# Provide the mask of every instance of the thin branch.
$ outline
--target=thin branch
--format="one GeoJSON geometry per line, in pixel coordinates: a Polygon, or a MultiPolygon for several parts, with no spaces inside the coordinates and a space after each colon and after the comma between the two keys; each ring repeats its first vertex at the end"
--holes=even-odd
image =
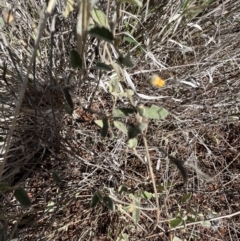
{"type": "Polygon", "coordinates": [[[159,205],[158,196],[155,180],[153,171],[152,164],[149,153],[149,150],[147,142],[145,135],[146,134],[142,134],[142,137],[143,139],[146,152],[147,159],[149,168],[150,175],[152,180],[153,186],[155,197],[157,209],[156,218],[156,222],[155,229],[157,226],[159,221],[160,211],[159,205]]]}

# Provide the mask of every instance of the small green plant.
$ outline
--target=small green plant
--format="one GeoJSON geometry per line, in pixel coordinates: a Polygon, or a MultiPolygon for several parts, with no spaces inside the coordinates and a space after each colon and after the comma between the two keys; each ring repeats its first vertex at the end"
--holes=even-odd
{"type": "Polygon", "coordinates": [[[115,209],[114,203],[112,199],[107,195],[104,194],[99,191],[97,191],[93,196],[91,202],[91,208],[95,208],[96,207],[98,203],[100,203],[106,206],[108,209],[113,210],[115,209]]]}
{"type": "MultiPolygon", "coordinates": [[[[81,6],[78,18],[83,20],[83,15],[88,18],[84,20],[85,25],[79,26],[78,31],[78,50],[72,50],[70,54],[71,66],[74,68],[81,68],[84,70],[85,63],[82,62],[85,59],[83,50],[86,40],[88,34],[102,42],[104,46],[111,46],[116,50],[115,59],[109,55],[109,62],[98,62],[90,68],[92,69],[96,69],[101,77],[103,72],[114,71],[110,80],[109,91],[113,98],[114,102],[111,114],[102,113],[102,118],[95,121],[96,124],[101,127],[101,135],[103,138],[107,138],[109,129],[116,128],[128,137],[127,146],[132,149],[136,155],[144,163],[138,154],[136,150],[138,138],[141,137],[143,141],[147,158],[147,164],[153,187],[156,206],[156,224],[158,223],[159,217],[159,209],[158,192],[156,186],[147,140],[147,133],[149,120],[156,120],[160,121],[165,119],[168,115],[168,111],[164,107],[155,105],[147,106],[134,104],[133,99],[134,94],[137,94],[133,83],[126,70],[135,66],[135,64],[130,52],[123,53],[118,47],[118,38],[115,34],[116,27],[116,23],[112,23],[111,29],[109,28],[110,24],[103,12],[96,8],[91,9],[91,6],[84,2],[81,6]],[[119,98],[125,98],[130,105],[117,108],[115,106],[119,98]],[[132,89],[123,88],[120,82],[120,76],[122,77],[123,81],[129,84],[132,89]],[[135,120],[135,123],[127,123],[130,118],[135,120]],[[94,24],[89,25],[91,17],[94,20],[94,24]]],[[[138,222],[140,215],[140,209],[139,211],[141,196],[134,194],[130,194],[130,199],[132,200],[132,204],[128,207],[128,211],[132,212],[134,224],[138,222]]],[[[100,202],[112,210],[115,208],[112,200],[108,195],[102,195],[99,191],[94,194],[91,204],[91,207],[95,207],[100,202]]],[[[187,177],[185,169],[181,161],[169,155],[169,158],[179,169],[183,175],[185,182],[187,177]]],[[[161,88],[166,82],[156,75],[155,76],[152,82],[153,85],[161,88]]],[[[142,1],[123,1],[119,0],[117,11],[119,11],[119,6],[124,2],[130,3],[138,7],[142,6],[142,1]]],[[[150,194],[144,192],[146,198],[150,198],[150,194]]],[[[71,101],[68,101],[69,104],[71,108],[71,101]]]]}

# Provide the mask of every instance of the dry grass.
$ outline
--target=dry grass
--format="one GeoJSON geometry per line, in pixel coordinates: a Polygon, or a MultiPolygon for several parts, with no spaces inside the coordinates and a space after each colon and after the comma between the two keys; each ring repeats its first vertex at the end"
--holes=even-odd
{"type": "MultiPolygon", "coordinates": [[[[240,49],[239,41],[240,37],[239,25],[240,19],[239,1],[186,1],[182,4],[178,1],[150,1],[144,1],[142,9],[126,4],[121,6],[120,17],[116,23],[116,35],[135,38],[135,44],[120,40],[119,49],[125,53],[130,50],[135,62],[135,67],[127,69],[125,74],[120,65],[115,63],[113,47],[102,42],[99,46],[101,61],[114,65],[114,70],[108,74],[95,70],[76,71],[70,83],[63,82],[72,70],[69,61],[69,53],[76,45],[77,37],[75,32],[77,12],[73,11],[67,18],[61,16],[64,6],[59,3],[56,8],[56,17],[51,16],[41,30],[36,30],[40,19],[44,16],[41,12],[44,7],[40,1],[30,2],[21,1],[16,5],[10,2],[1,8],[13,6],[14,21],[2,27],[2,35],[6,40],[1,42],[0,82],[1,114],[0,132],[1,142],[1,154],[3,159],[19,97],[23,94],[20,90],[27,75],[29,79],[11,140],[1,181],[8,184],[2,188],[1,203],[1,240],[10,240],[14,237],[25,240],[125,240],[123,234],[128,235],[129,240],[173,240],[174,235],[182,240],[238,240],[240,236],[240,211],[238,201],[240,197],[239,169],[240,165],[239,151],[240,147],[239,103],[240,83],[239,59],[240,49]],[[102,113],[109,115],[113,108],[132,106],[127,98],[115,100],[107,90],[113,73],[117,74],[123,88],[130,88],[126,80],[127,73],[137,89],[133,98],[133,103],[148,105],[154,104],[165,107],[169,112],[168,118],[160,121],[151,120],[148,127],[147,138],[152,165],[154,172],[160,210],[159,221],[155,229],[156,219],[156,204],[154,198],[140,200],[141,211],[138,223],[134,224],[131,213],[125,207],[132,202],[129,193],[140,194],[144,191],[154,193],[147,166],[141,162],[145,160],[146,152],[142,138],[138,138],[137,154],[127,148],[127,136],[112,127],[105,139],[100,136],[100,129],[93,121],[102,118],[102,113]],[[102,204],[93,209],[90,208],[92,197],[96,190],[108,195],[114,200],[115,210],[111,211],[102,204]],[[22,208],[13,196],[14,187],[23,185],[33,203],[30,208],[22,208]],[[167,155],[172,155],[184,161],[188,172],[188,181],[184,185],[176,167],[169,162],[167,155]],[[75,87],[72,94],[75,106],[73,116],[66,113],[67,104],[62,91],[67,84],[75,87]],[[153,74],[158,74],[166,80],[165,86],[159,89],[151,86],[147,79],[153,74]],[[197,218],[171,229],[169,222],[177,216],[182,218],[193,215],[197,218]],[[28,74],[31,59],[33,55],[35,38],[40,32],[42,36],[35,60],[28,74]],[[121,185],[129,186],[128,194],[120,194],[118,190],[121,185]],[[181,198],[187,193],[193,193],[189,202],[181,202],[181,198]],[[201,220],[211,220],[211,227],[207,228],[202,225],[201,220]],[[53,173],[57,173],[62,181],[58,183],[54,182],[53,173]],[[53,20],[56,20],[55,31],[51,32],[53,20]],[[159,97],[148,101],[146,96],[159,97]],[[91,111],[84,110],[91,104],[91,111]]],[[[96,40],[88,37],[85,51],[88,67],[94,64],[94,47],[96,40]]],[[[111,1],[102,1],[98,4],[104,12],[108,11],[110,20],[116,9],[111,1]]],[[[127,118],[126,124],[134,123],[134,118],[127,118]]]]}

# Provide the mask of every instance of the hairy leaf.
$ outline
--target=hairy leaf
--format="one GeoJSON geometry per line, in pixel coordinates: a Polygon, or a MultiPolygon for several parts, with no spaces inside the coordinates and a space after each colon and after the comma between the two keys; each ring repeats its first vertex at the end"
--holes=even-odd
{"type": "Polygon", "coordinates": [[[94,66],[90,69],[97,69],[105,71],[111,71],[112,69],[112,67],[111,66],[101,62],[97,62],[96,66],[94,66]]]}
{"type": "Polygon", "coordinates": [[[109,27],[108,23],[107,18],[104,12],[102,12],[99,8],[95,6],[92,11],[91,13],[92,15],[93,20],[100,26],[102,26],[106,28],[110,28],[109,27]]]}
{"type": "Polygon", "coordinates": [[[137,224],[139,220],[140,216],[140,209],[138,207],[140,206],[140,202],[138,198],[132,194],[133,195],[130,195],[131,200],[132,198],[132,202],[130,206],[129,211],[132,212],[132,217],[135,224],[137,224]]]}
{"type": "Polygon", "coordinates": [[[136,125],[130,126],[128,129],[128,138],[131,139],[136,137],[143,132],[142,131],[141,129],[140,129],[138,124],[136,125]]]}
{"type": "Polygon", "coordinates": [[[130,53],[129,52],[125,55],[120,54],[120,55],[117,60],[118,60],[119,63],[127,67],[134,67],[135,64],[134,63],[130,56],[130,53]]]}
{"type": "Polygon", "coordinates": [[[129,115],[134,113],[135,111],[134,109],[130,108],[121,108],[117,109],[114,109],[113,112],[113,117],[116,118],[120,118],[127,117],[129,115]]]}
{"type": "Polygon", "coordinates": [[[114,121],[114,126],[125,134],[128,134],[128,132],[127,128],[124,123],[123,123],[119,121],[114,121]]]}
{"type": "Polygon", "coordinates": [[[95,193],[92,198],[90,206],[91,208],[95,208],[98,203],[100,200],[99,195],[96,193],[95,193]]]}
{"type": "Polygon", "coordinates": [[[72,51],[71,49],[70,56],[70,62],[72,67],[75,68],[82,68],[82,59],[79,54],[77,50],[73,49],[72,51]]]}
{"type": "Polygon", "coordinates": [[[114,210],[114,204],[111,198],[107,195],[103,197],[103,202],[110,210],[114,210]]]}
{"type": "Polygon", "coordinates": [[[89,34],[99,39],[101,39],[111,43],[112,41],[113,43],[114,38],[112,32],[110,32],[110,30],[104,27],[94,26],[96,27],[94,27],[89,30],[89,34]]]}
{"type": "Polygon", "coordinates": [[[108,118],[106,117],[104,118],[103,119],[103,126],[101,130],[101,135],[102,137],[106,137],[107,136],[109,124],[108,123],[108,118]]]}
{"type": "Polygon", "coordinates": [[[29,207],[31,205],[31,201],[27,193],[24,189],[25,188],[19,187],[14,191],[14,195],[15,197],[22,206],[29,207]]]}
{"type": "Polygon", "coordinates": [[[137,139],[135,138],[131,138],[133,139],[129,139],[128,142],[128,147],[131,148],[136,148],[137,146],[137,139]]]}
{"type": "Polygon", "coordinates": [[[182,219],[178,217],[174,219],[169,222],[172,229],[173,228],[174,228],[180,225],[181,225],[182,221],[182,219]]]}
{"type": "Polygon", "coordinates": [[[143,107],[139,108],[139,111],[141,115],[151,119],[163,119],[167,117],[168,113],[168,112],[165,108],[156,106],[157,105],[153,105],[150,107],[143,107]]]}

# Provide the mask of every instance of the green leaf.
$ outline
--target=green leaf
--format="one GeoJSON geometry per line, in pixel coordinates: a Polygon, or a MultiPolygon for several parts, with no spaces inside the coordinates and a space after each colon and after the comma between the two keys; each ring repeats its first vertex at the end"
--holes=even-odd
{"type": "Polygon", "coordinates": [[[152,198],[153,194],[149,192],[145,191],[144,190],[141,194],[141,197],[149,200],[150,199],[152,198]]]}
{"type": "Polygon", "coordinates": [[[140,205],[140,203],[137,197],[136,197],[132,194],[133,195],[129,195],[132,200],[132,202],[129,208],[129,211],[132,212],[132,217],[135,224],[137,224],[139,220],[140,216],[140,209],[136,207],[139,207],[140,205]]]}
{"type": "Polygon", "coordinates": [[[106,15],[101,10],[95,6],[92,11],[91,13],[92,15],[93,20],[100,26],[102,26],[106,28],[110,28],[109,27],[106,15]]]}
{"type": "Polygon", "coordinates": [[[182,197],[181,202],[184,202],[182,203],[189,201],[192,195],[192,193],[188,193],[182,197]]]}
{"type": "Polygon", "coordinates": [[[112,67],[111,66],[101,62],[97,62],[96,66],[94,66],[90,69],[97,69],[105,71],[111,71],[112,69],[112,67]]]}
{"type": "Polygon", "coordinates": [[[139,124],[136,125],[130,126],[128,129],[128,138],[131,139],[136,137],[143,132],[141,130],[139,127],[139,124]]]}
{"type": "Polygon", "coordinates": [[[121,185],[118,190],[119,193],[121,194],[125,192],[125,193],[129,191],[127,190],[130,189],[126,186],[124,185],[121,185]]]}
{"type": "Polygon", "coordinates": [[[2,17],[0,17],[0,30],[2,30],[5,25],[5,23],[2,17]]]}
{"type": "Polygon", "coordinates": [[[129,3],[139,7],[142,7],[142,1],[140,0],[119,0],[119,3],[129,3]]]}
{"type": "Polygon", "coordinates": [[[116,92],[116,93],[120,92],[119,83],[118,76],[115,74],[114,73],[111,77],[110,81],[109,90],[110,93],[116,92]]]}
{"type": "Polygon", "coordinates": [[[182,221],[182,219],[178,217],[174,219],[169,222],[172,229],[173,228],[174,228],[180,225],[181,225],[182,221]]]}
{"type": "Polygon", "coordinates": [[[202,221],[201,224],[203,227],[207,227],[207,228],[211,227],[211,222],[209,221],[202,221]]]}
{"type": "Polygon", "coordinates": [[[102,137],[106,137],[108,132],[108,126],[109,128],[108,122],[108,118],[107,117],[103,118],[102,122],[103,120],[103,126],[101,130],[101,135],[102,137]]]}
{"type": "Polygon", "coordinates": [[[72,67],[75,68],[82,68],[82,60],[77,50],[73,49],[70,53],[70,62],[72,67]]]}
{"type": "Polygon", "coordinates": [[[117,241],[129,241],[128,236],[126,233],[123,233],[119,236],[121,237],[118,237],[117,241]]]}
{"type": "Polygon", "coordinates": [[[120,108],[118,109],[114,109],[113,112],[113,117],[116,118],[121,118],[126,117],[131,114],[135,113],[135,110],[131,108],[120,108]]]}
{"type": "Polygon", "coordinates": [[[128,134],[128,130],[126,126],[124,125],[125,124],[119,121],[114,121],[114,126],[125,134],[128,134]]]}
{"type": "Polygon", "coordinates": [[[129,139],[128,142],[128,147],[131,148],[136,148],[137,146],[137,139],[135,138],[131,138],[133,139],[129,139]]]}
{"type": "Polygon", "coordinates": [[[99,127],[103,128],[103,121],[101,120],[96,120],[94,121],[99,127]]]}
{"type": "Polygon", "coordinates": [[[19,188],[15,189],[14,194],[15,197],[20,204],[25,207],[29,207],[31,205],[31,201],[27,193],[22,187],[17,187],[19,188]]]}
{"type": "Polygon", "coordinates": [[[195,222],[196,220],[196,219],[195,215],[194,215],[189,216],[188,214],[187,219],[187,221],[190,222],[195,222]]]}
{"type": "Polygon", "coordinates": [[[129,96],[133,96],[134,95],[134,91],[131,89],[126,89],[126,94],[129,96]]]}
{"type": "Polygon", "coordinates": [[[168,113],[168,112],[165,108],[156,106],[157,105],[153,105],[149,108],[150,107],[143,107],[139,108],[139,113],[143,116],[153,119],[163,119],[167,117],[168,113]]]}
{"type": "Polygon", "coordinates": [[[124,97],[128,97],[128,94],[125,92],[121,92],[117,93],[119,95],[117,96],[124,97]]]}
{"type": "Polygon", "coordinates": [[[135,64],[134,63],[130,56],[130,53],[129,52],[125,55],[120,54],[120,55],[117,60],[118,60],[119,63],[127,67],[134,67],[135,64]]]}
{"type": "Polygon", "coordinates": [[[62,182],[62,181],[56,172],[52,172],[52,177],[54,181],[58,184],[61,184],[62,182]]]}
{"type": "Polygon", "coordinates": [[[94,27],[89,30],[89,34],[99,39],[104,40],[111,43],[112,41],[113,43],[114,38],[112,32],[110,32],[110,30],[104,27],[94,26],[96,27],[94,27]]]}
{"type": "Polygon", "coordinates": [[[92,198],[90,206],[91,208],[95,208],[98,203],[100,200],[98,193],[95,193],[92,198]]]}
{"type": "Polygon", "coordinates": [[[132,38],[128,36],[126,36],[122,39],[127,42],[132,43],[138,44],[138,42],[137,42],[132,38]]]}
{"type": "Polygon", "coordinates": [[[107,195],[103,197],[103,202],[110,210],[114,210],[114,204],[112,200],[109,196],[107,196],[107,195]]]}
{"type": "Polygon", "coordinates": [[[65,108],[64,109],[67,114],[72,115],[73,111],[73,109],[70,109],[72,108],[67,105],[63,107],[65,108]]]}

